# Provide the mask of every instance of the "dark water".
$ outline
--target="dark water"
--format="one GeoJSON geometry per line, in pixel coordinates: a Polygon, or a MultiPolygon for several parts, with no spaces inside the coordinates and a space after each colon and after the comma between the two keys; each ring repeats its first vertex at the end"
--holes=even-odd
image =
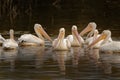
{"type": "MultiPolygon", "coordinates": [[[[79,47],[72,47],[70,51],[53,51],[50,42],[46,41],[46,45],[44,46],[36,46],[19,47],[19,49],[17,50],[5,51],[0,48],[0,80],[119,80],[120,78],[120,54],[118,53],[113,54],[99,53],[99,50],[97,49],[91,50],[88,52],[87,52],[83,49],[79,47]]],[[[114,40],[119,40],[119,38],[114,38],[114,40]]]]}

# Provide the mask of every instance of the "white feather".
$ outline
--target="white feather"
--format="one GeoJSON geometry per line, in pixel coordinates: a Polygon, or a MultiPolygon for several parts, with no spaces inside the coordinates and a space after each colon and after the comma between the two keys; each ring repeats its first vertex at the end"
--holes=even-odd
{"type": "Polygon", "coordinates": [[[41,38],[34,36],[36,35],[28,34],[23,34],[25,35],[20,35],[22,36],[18,39],[20,43],[23,42],[31,43],[40,44],[44,44],[44,40],[40,39],[41,38]]]}

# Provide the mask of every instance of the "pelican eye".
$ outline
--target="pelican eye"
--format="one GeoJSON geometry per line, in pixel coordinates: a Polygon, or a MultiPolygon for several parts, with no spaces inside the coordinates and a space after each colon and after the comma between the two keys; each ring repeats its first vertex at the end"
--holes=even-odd
{"type": "Polygon", "coordinates": [[[90,25],[90,27],[94,29],[95,27],[96,29],[96,23],[92,22],[88,24],[90,25]]]}

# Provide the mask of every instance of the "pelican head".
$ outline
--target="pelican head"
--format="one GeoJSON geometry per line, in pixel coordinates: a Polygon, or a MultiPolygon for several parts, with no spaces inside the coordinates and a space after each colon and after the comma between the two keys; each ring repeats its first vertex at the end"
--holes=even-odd
{"type": "Polygon", "coordinates": [[[59,40],[64,39],[65,35],[65,29],[64,28],[60,28],[58,38],[59,40]]]}
{"type": "Polygon", "coordinates": [[[104,40],[102,43],[102,44],[106,42],[104,41],[107,41],[111,36],[111,31],[109,30],[104,30],[99,37],[92,42],[88,47],[91,47],[97,43],[102,40],[104,40]]]}
{"type": "Polygon", "coordinates": [[[95,29],[94,34],[98,34],[99,33],[97,29],[95,29]]]}
{"type": "Polygon", "coordinates": [[[79,34],[82,36],[88,32],[91,31],[92,32],[96,29],[96,25],[97,26],[95,22],[90,22],[84,30],[81,30],[83,31],[79,34]]]}
{"type": "Polygon", "coordinates": [[[81,45],[81,40],[77,30],[77,26],[75,25],[73,25],[72,28],[72,34],[75,38],[76,36],[76,38],[81,45]]]}
{"type": "Polygon", "coordinates": [[[97,36],[99,33],[97,29],[95,29],[94,34],[93,38],[94,36],[94,41],[97,37],[97,36]]]}
{"type": "Polygon", "coordinates": [[[52,41],[52,40],[42,27],[40,24],[35,24],[34,27],[35,32],[41,39],[45,39],[42,37],[42,35],[47,39],[51,41],[52,41]]]}

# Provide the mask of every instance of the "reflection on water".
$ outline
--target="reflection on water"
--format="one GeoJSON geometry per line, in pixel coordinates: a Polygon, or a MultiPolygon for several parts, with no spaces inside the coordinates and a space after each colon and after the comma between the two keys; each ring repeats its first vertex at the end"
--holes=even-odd
{"type": "Polygon", "coordinates": [[[100,57],[99,58],[100,53],[99,55],[99,49],[90,49],[90,50],[88,54],[90,58],[91,59],[95,61],[95,63],[100,62],[98,61],[100,57]]]}
{"type": "Polygon", "coordinates": [[[48,43],[44,46],[35,46],[19,47],[19,49],[18,50],[4,51],[0,46],[0,79],[3,80],[9,79],[22,80],[52,80],[76,80],[89,80],[108,79],[117,80],[115,79],[120,79],[120,72],[119,74],[120,68],[120,54],[107,54],[99,52],[99,49],[91,49],[86,52],[85,51],[83,48],[79,47],[72,47],[70,51],[53,51],[51,46],[49,42],[46,42],[48,43]]]}
{"type": "MultiPolygon", "coordinates": [[[[95,49],[90,49],[90,51],[88,55],[89,55],[89,59],[92,60],[93,60],[93,61],[96,65],[98,67],[102,69],[105,74],[111,74],[112,73],[111,69],[112,69],[111,63],[110,63],[108,58],[106,61],[102,59],[101,59],[99,51],[99,49],[93,48],[95,49]],[[108,61],[107,62],[107,60],[108,60],[108,61]]],[[[102,58],[103,58],[103,57],[102,56],[102,58]]],[[[105,58],[106,58],[106,57],[105,56],[105,58]]]]}
{"type": "Polygon", "coordinates": [[[61,74],[65,74],[66,67],[65,64],[66,66],[65,61],[69,59],[68,56],[69,58],[69,54],[72,54],[67,52],[69,51],[55,51],[55,53],[53,53],[53,58],[55,61],[56,59],[61,72],[63,73],[61,74]]]}
{"type": "Polygon", "coordinates": [[[1,63],[9,63],[9,66],[11,71],[14,70],[15,66],[15,60],[17,56],[18,51],[16,50],[4,51],[1,47],[0,49],[0,59],[1,63]]]}
{"type": "Polygon", "coordinates": [[[79,59],[81,55],[82,53],[83,55],[81,48],[79,47],[72,47],[73,52],[71,53],[73,53],[72,58],[72,62],[73,66],[77,67],[79,59]]]}

